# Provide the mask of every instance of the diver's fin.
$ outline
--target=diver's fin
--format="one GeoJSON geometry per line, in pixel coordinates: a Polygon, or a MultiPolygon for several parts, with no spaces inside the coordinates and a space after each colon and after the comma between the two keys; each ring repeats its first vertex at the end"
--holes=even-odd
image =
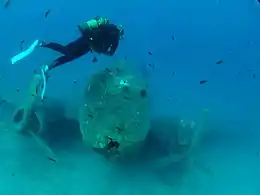
{"type": "Polygon", "coordinates": [[[35,49],[36,48],[39,46],[40,42],[39,40],[35,40],[31,46],[30,44],[30,47],[22,52],[11,58],[11,63],[14,64],[19,61],[31,54],[35,49]]]}
{"type": "Polygon", "coordinates": [[[41,71],[43,81],[43,85],[41,93],[41,100],[45,99],[44,98],[45,93],[46,89],[46,81],[47,83],[46,78],[46,74],[44,70],[42,68],[41,71]]]}

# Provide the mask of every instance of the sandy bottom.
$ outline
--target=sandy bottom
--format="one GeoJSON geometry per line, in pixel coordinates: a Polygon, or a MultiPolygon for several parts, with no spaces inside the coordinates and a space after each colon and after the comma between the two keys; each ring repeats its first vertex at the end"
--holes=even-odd
{"type": "MultiPolygon", "coordinates": [[[[0,194],[25,195],[74,195],[105,195],[110,194],[117,195],[158,195],[171,195],[175,194],[186,195],[229,195],[233,194],[238,195],[260,195],[260,157],[257,153],[256,145],[253,144],[241,145],[241,143],[235,143],[223,146],[220,145],[209,148],[201,152],[200,161],[210,169],[211,174],[206,174],[197,167],[191,167],[184,177],[181,183],[170,184],[164,181],[155,174],[147,171],[133,171],[127,172],[121,171],[114,166],[105,161],[102,157],[89,151],[79,150],[72,152],[60,152],[58,155],[58,162],[49,161],[41,148],[31,139],[22,137],[13,132],[2,127],[0,134],[0,152],[1,156],[0,169],[0,194]]],[[[169,178],[176,173],[169,169],[167,172],[169,178]]]]}

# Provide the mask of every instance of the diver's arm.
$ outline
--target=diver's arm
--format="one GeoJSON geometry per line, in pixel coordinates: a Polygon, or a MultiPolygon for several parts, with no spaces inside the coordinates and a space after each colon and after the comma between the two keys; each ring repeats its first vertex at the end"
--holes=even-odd
{"type": "Polygon", "coordinates": [[[103,53],[110,56],[113,56],[115,53],[119,44],[119,32],[118,27],[114,24],[106,24],[108,25],[104,26],[105,30],[103,31],[105,31],[107,35],[106,39],[108,43],[107,44],[107,50],[103,53]]]}
{"type": "Polygon", "coordinates": [[[113,56],[115,53],[119,43],[119,42],[118,38],[117,40],[115,40],[104,54],[111,56],[113,56]]]}

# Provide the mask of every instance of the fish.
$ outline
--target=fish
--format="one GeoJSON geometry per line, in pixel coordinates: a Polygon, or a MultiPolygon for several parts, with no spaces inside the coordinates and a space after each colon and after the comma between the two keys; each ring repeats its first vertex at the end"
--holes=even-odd
{"type": "Polygon", "coordinates": [[[175,40],[175,38],[176,37],[172,36],[172,40],[175,40]]]}
{"type": "Polygon", "coordinates": [[[57,162],[57,160],[53,159],[55,158],[47,157],[47,159],[53,162],[57,162]]]}
{"type": "Polygon", "coordinates": [[[172,72],[172,76],[176,75],[175,74],[175,72],[172,72]]]}
{"type": "Polygon", "coordinates": [[[201,79],[200,84],[204,84],[208,82],[207,80],[202,80],[201,79]]]}
{"type": "Polygon", "coordinates": [[[88,117],[93,118],[94,118],[93,115],[88,114],[88,117]]]}
{"type": "Polygon", "coordinates": [[[20,43],[20,50],[23,51],[23,45],[25,41],[26,40],[21,40],[20,43]]]}
{"type": "Polygon", "coordinates": [[[93,64],[94,63],[98,62],[98,60],[95,56],[92,60],[93,64]]]}
{"type": "Polygon", "coordinates": [[[142,98],[146,98],[147,96],[147,91],[144,89],[143,88],[140,92],[140,95],[142,98]]]}
{"type": "Polygon", "coordinates": [[[154,62],[153,64],[149,63],[148,66],[154,69],[154,62]]]}
{"type": "Polygon", "coordinates": [[[256,74],[253,74],[253,78],[255,79],[256,78],[256,74]]]}
{"type": "Polygon", "coordinates": [[[123,129],[117,126],[116,125],[116,130],[121,131],[119,132],[123,131],[123,129]]]}
{"type": "Polygon", "coordinates": [[[215,63],[218,64],[218,65],[223,63],[223,60],[220,60],[215,63]]]}
{"type": "Polygon", "coordinates": [[[44,16],[46,18],[47,18],[51,11],[49,8],[45,13],[44,16]]]}
{"type": "Polygon", "coordinates": [[[4,7],[5,9],[9,7],[10,3],[11,3],[10,0],[4,0],[4,7]]]}
{"type": "Polygon", "coordinates": [[[105,67],[105,72],[112,72],[110,69],[106,68],[105,67]]]}
{"type": "Polygon", "coordinates": [[[150,51],[148,51],[149,56],[150,55],[152,55],[154,54],[150,51]]]}

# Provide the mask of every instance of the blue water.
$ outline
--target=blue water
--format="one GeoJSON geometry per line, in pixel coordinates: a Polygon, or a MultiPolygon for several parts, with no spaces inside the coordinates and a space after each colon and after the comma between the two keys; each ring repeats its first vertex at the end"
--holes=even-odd
{"type": "Polygon", "coordinates": [[[235,194],[260,195],[260,157],[257,153],[260,149],[260,122],[260,67],[260,4],[255,0],[191,0],[179,1],[175,0],[153,1],[85,1],[81,0],[73,1],[49,0],[41,1],[25,0],[21,1],[11,0],[9,8],[0,10],[0,52],[0,97],[5,99],[10,103],[1,105],[0,112],[1,121],[0,142],[0,194],[38,195],[42,194],[57,195],[83,194],[100,195],[108,193],[130,195],[146,194],[152,195],[161,194],[194,194],[202,195],[214,194],[218,195],[235,194]],[[9,119],[15,105],[19,105],[25,96],[34,71],[58,56],[55,52],[44,49],[37,50],[33,55],[14,65],[10,65],[10,58],[20,51],[20,41],[24,40],[24,48],[37,39],[57,41],[65,44],[79,36],[76,25],[97,15],[107,15],[112,22],[123,24],[125,31],[125,39],[121,42],[115,57],[109,57],[90,54],[52,71],[46,95],[58,98],[67,103],[72,115],[76,112],[74,108],[87,78],[116,59],[122,59],[126,56],[128,61],[140,71],[144,71],[149,80],[149,93],[151,104],[152,115],[156,116],[164,114],[173,115],[177,114],[187,119],[195,119],[203,108],[210,109],[211,117],[210,130],[212,134],[200,155],[202,160],[214,174],[209,177],[195,167],[187,173],[181,186],[170,185],[157,178],[154,174],[141,171],[131,177],[117,171],[99,155],[94,154],[84,155],[80,152],[68,152],[60,155],[58,163],[49,163],[29,139],[22,138],[8,129],[9,119]],[[90,61],[96,55],[99,61],[95,65],[90,61]],[[44,18],[44,12],[51,9],[48,19],[44,18]],[[199,80],[209,80],[201,86],[199,80]],[[147,65],[154,62],[154,70],[147,65]],[[216,64],[218,60],[223,60],[223,64],[216,64]],[[147,55],[150,50],[154,55],[147,55]],[[77,79],[77,84],[72,83],[77,79]]]}

